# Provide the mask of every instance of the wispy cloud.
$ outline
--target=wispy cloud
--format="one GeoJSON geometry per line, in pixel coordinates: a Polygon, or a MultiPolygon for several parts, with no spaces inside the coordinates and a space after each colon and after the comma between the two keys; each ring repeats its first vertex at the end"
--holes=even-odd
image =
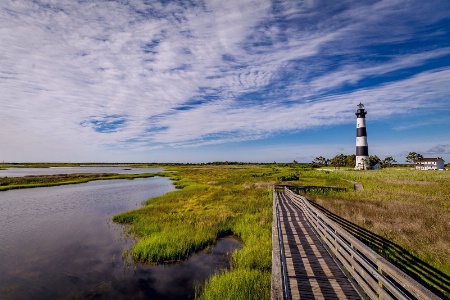
{"type": "Polygon", "coordinates": [[[426,154],[431,155],[435,155],[450,154],[450,144],[439,144],[441,145],[437,145],[429,149],[426,153],[426,154]]]}
{"type": "Polygon", "coordinates": [[[421,1],[347,1],[332,3],[328,1],[166,1],[37,1],[15,0],[0,3],[0,134],[9,147],[0,150],[10,156],[27,141],[42,141],[34,147],[44,157],[45,145],[64,142],[66,148],[93,153],[102,149],[141,151],[171,147],[193,147],[261,139],[288,132],[296,132],[319,126],[348,123],[356,103],[361,101],[371,108],[371,116],[387,118],[400,112],[412,114],[448,105],[450,66],[450,42],[448,30],[449,2],[443,0],[425,4],[421,1]]]}

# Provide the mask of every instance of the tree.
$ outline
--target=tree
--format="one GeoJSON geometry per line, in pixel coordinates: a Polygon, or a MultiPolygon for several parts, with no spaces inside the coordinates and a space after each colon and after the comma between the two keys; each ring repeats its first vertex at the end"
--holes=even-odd
{"type": "Polygon", "coordinates": [[[383,168],[387,168],[392,166],[394,162],[395,164],[396,162],[396,160],[391,156],[387,156],[389,157],[384,158],[382,162],[382,164],[383,168]]]}
{"type": "Polygon", "coordinates": [[[356,154],[351,154],[353,155],[347,155],[346,158],[346,166],[351,167],[355,167],[356,163],[356,154]]]}
{"type": "Polygon", "coordinates": [[[406,162],[408,162],[416,164],[421,160],[423,159],[423,156],[421,154],[414,152],[409,152],[409,153],[406,157],[406,162]]]}
{"type": "Polygon", "coordinates": [[[312,165],[315,166],[321,167],[322,166],[327,166],[330,162],[330,160],[325,158],[326,157],[320,156],[318,157],[317,157],[312,161],[312,165]]]}
{"type": "Polygon", "coordinates": [[[369,158],[369,161],[370,165],[376,165],[377,163],[381,163],[381,159],[379,157],[375,155],[371,155],[369,158]]]}
{"type": "Polygon", "coordinates": [[[342,154],[335,156],[332,160],[331,158],[331,163],[335,168],[340,169],[341,166],[345,166],[346,162],[346,158],[347,156],[343,154],[342,154]]]}

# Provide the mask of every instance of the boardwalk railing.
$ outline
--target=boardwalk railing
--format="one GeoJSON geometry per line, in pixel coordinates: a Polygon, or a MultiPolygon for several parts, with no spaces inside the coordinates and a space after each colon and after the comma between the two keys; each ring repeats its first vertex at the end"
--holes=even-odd
{"type": "MultiPolygon", "coordinates": [[[[278,287],[282,294],[282,299],[289,300],[291,299],[290,295],[290,291],[288,285],[288,281],[286,261],[285,253],[282,238],[280,219],[279,205],[278,201],[274,201],[274,214],[276,225],[277,236],[276,241],[272,241],[275,243],[278,243],[279,257],[276,257],[277,260],[275,264],[280,266],[281,273],[277,275],[279,276],[278,281],[278,287]]],[[[274,188],[274,200],[276,196],[276,191],[274,188]]]]}
{"type": "Polygon", "coordinates": [[[342,228],[309,203],[305,197],[296,194],[287,187],[284,188],[285,192],[297,207],[301,209],[312,226],[347,273],[356,281],[359,286],[370,299],[439,299],[439,298],[372,250],[342,228]]]}
{"type": "Polygon", "coordinates": [[[323,193],[332,191],[339,192],[346,191],[347,189],[346,188],[342,188],[330,186],[304,186],[284,185],[278,185],[278,187],[282,187],[286,188],[286,187],[290,190],[294,191],[298,194],[303,193],[317,192],[321,192],[323,193]]]}

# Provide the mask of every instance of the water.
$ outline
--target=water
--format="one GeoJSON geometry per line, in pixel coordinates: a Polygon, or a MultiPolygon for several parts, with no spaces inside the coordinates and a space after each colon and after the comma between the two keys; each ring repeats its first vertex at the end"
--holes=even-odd
{"type": "Polygon", "coordinates": [[[147,173],[160,172],[164,170],[161,168],[133,168],[124,166],[122,167],[62,167],[40,168],[11,168],[4,170],[0,170],[0,177],[21,177],[29,175],[49,175],[62,174],[85,173],[111,173],[126,174],[147,173]]]}
{"type": "Polygon", "coordinates": [[[173,299],[190,299],[194,297],[193,286],[195,282],[202,282],[216,270],[228,267],[230,252],[240,246],[238,242],[232,239],[221,239],[215,247],[193,256],[183,263],[169,266],[165,265],[151,266],[128,264],[121,259],[122,251],[133,242],[122,234],[123,227],[110,221],[112,216],[117,213],[140,207],[142,201],[154,196],[163,194],[173,189],[171,182],[166,178],[156,178],[125,180],[95,181],[83,184],[7,191],[0,193],[0,299],[173,299]]]}

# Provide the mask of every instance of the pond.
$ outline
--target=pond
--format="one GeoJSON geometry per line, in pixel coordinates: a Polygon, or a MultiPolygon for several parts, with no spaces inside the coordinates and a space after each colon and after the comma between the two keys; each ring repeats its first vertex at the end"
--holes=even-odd
{"type": "Polygon", "coordinates": [[[151,197],[163,194],[174,189],[169,179],[156,177],[131,180],[92,181],[84,184],[6,191],[0,193],[0,294],[2,299],[57,299],[61,298],[74,299],[192,299],[194,295],[194,284],[202,282],[217,270],[229,267],[230,253],[241,246],[238,241],[229,238],[220,240],[214,247],[197,254],[180,264],[147,266],[123,261],[121,257],[122,251],[133,243],[132,239],[124,235],[122,226],[111,222],[111,217],[117,213],[140,207],[142,202],[151,197]]]}

